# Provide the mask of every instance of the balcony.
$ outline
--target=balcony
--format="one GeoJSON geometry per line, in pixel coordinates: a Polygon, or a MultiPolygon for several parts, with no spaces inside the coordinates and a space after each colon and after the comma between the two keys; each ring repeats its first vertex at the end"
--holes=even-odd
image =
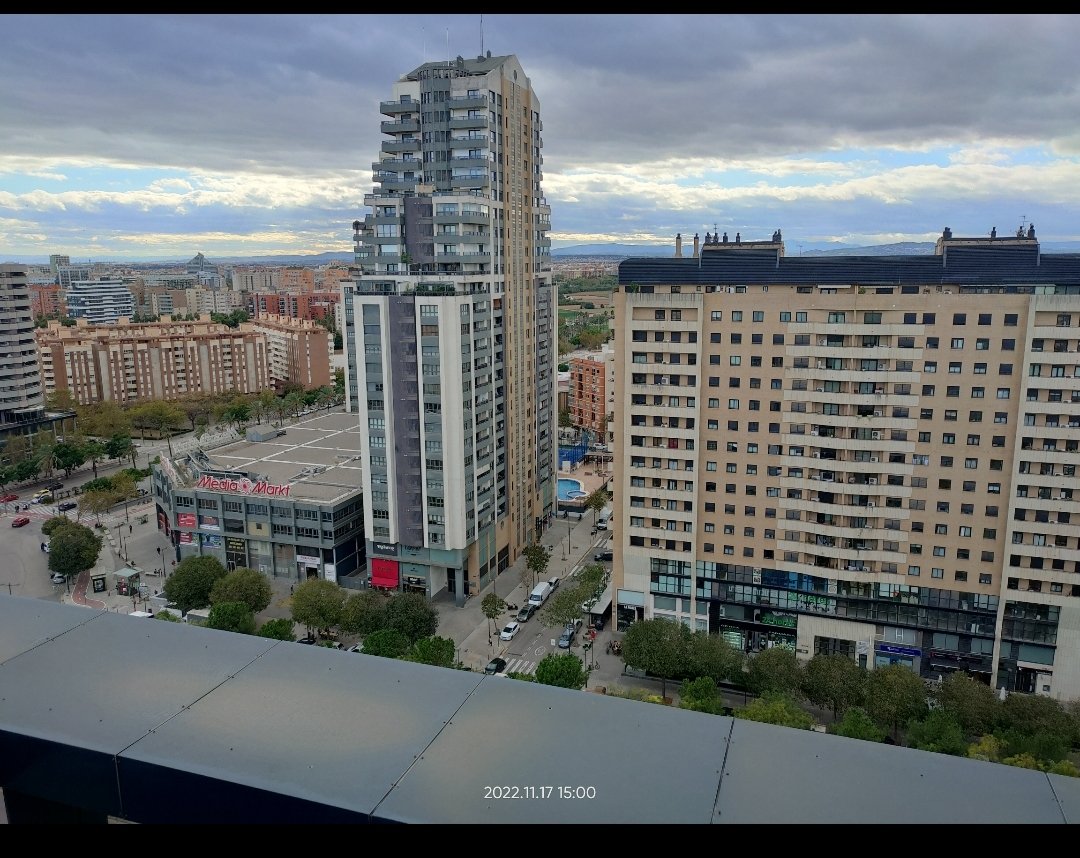
{"type": "Polygon", "coordinates": [[[394,116],[404,113],[414,113],[419,112],[420,108],[419,102],[411,99],[403,101],[399,100],[391,101],[384,101],[380,102],[380,111],[383,115],[394,116]]]}
{"type": "Polygon", "coordinates": [[[386,121],[380,123],[380,128],[383,133],[390,134],[415,133],[419,131],[419,121],[416,119],[400,119],[402,120],[386,121]]]}
{"type": "MultiPolygon", "coordinates": [[[[487,116],[476,116],[470,117],[451,118],[448,123],[450,130],[475,129],[488,129],[489,121],[487,116]]],[[[382,123],[384,126],[392,123],[382,123]]],[[[407,129],[398,129],[401,130],[409,130],[407,129]]]]}

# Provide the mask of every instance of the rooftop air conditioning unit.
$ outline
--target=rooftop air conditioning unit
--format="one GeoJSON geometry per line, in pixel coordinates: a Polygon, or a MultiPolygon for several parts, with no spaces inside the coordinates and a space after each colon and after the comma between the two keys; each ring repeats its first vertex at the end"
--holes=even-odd
{"type": "Polygon", "coordinates": [[[883,412],[881,411],[874,411],[873,414],[874,417],[881,417],[883,416],[883,412]]]}
{"type": "Polygon", "coordinates": [[[824,392],[824,388],[822,387],[817,387],[815,392],[822,393],[824,392]]]}
{"type": "Polygon", "coordinates": [[[868,484],[871,485],[877,485],[878,483],[877,479],[875,478],[869,478],[868,480],[868,484]]]}
{"type": "Polygon", "coordinates": [[[866,505],[867,509],[871,509],[875,508],[875,504],[872,502],[868,502],[866,505]]]}
{"type": "MultiPolygon", "coordinates": [[[[818,430],[811,430],[810,433],[811,436],[818,436],[818,430]]],[[[1069,424],[1072,425],[1074,424],[1069,424]]]]}
{"type": "Polygon", "coordinates": [[[820,452],[816,452],[816,451],[812,454],[814,458],[820,458],[820,452]]]}
{"type": "Polygon", "coordinates": [[[825,338],[819,338],[819,346],[825,346],[828,344],[828,340],[825,338]]]}
{"type": "Polygon", "coordinates": [[[872,436],[872,440],[880,440],[881,438],[881,433],[877,431],[871,432],[872,436]]]}
{"type": "Polygon", "coordinates": [[[868,459],[872,463],[876,463],[879,461],[878,457],[873,457],[873,456],[868,459]]]}

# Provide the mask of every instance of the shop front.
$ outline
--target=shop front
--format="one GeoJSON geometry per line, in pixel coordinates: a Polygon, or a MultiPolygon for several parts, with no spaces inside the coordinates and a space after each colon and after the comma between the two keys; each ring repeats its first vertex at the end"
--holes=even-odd
{"type": "Polygon", "coordinates": [[[319,577],[321,562],[321,558],[315,554],[305,553],[303,549],[297,548],[295,556],[296,567],[298,576],[302,580],[319,577]]]}
{"type": "Polygon", "coordinates": [[[399,561],[386,558],[373,557],[370,561],[371,577],[371,584],[372,588],[388,592],[394,592],[399,589],[400,577],[399,561]]]}

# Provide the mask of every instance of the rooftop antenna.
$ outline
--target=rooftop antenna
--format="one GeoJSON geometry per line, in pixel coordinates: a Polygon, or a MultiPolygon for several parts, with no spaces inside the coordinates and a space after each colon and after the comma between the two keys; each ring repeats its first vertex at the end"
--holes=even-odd
{"type": "Polygon", "coordinates": [[[480,36],[481,44],[480,55],[483,56],[484,52],[483,22],[483,16],[481,13],[480,18],[480,36]]]}
{"type": "Polygon", "coordinates": [[[448,27],[445,31],[446,35],[446,40],[447,62],[448,67],[451,65],[450,60],[450,56],[448,38],[448,27]]]}

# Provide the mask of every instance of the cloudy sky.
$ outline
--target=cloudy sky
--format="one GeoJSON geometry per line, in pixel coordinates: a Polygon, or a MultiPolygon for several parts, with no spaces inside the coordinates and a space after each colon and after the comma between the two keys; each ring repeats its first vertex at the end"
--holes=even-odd
{"type": "Polygon", "coordinates": [[[552,208],[552,247],[601,242],[672,244],[674,235],[718,229],[761,240],[780,227],[789,248],[934,240],[947,225],[959,236],[1012,233],[1022,223],[1034,223],[1043,242],[1080,239],[1080,15],[970,15],[570,15],[375,15],[233,16],[4,15],[0,73],[0,260],[32,262],[57,252],[82,260],[164,259],[351,251],[351,222],[362,215],[381,141],[379,102],[390,98],[393,81],[424,62],[481,53],[516,54],[539,96],[544,124],[544,192],[552,208]]]}

